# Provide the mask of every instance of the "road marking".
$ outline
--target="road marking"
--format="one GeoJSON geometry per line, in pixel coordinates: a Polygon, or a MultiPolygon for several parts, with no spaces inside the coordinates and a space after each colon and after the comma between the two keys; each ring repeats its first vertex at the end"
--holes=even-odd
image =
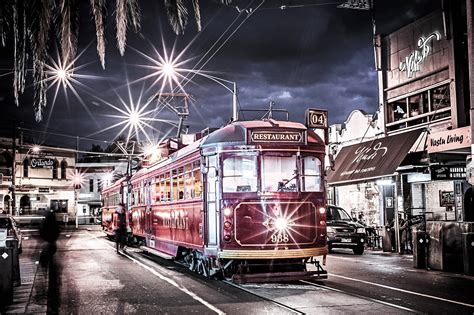
{"type": "Polygon", "coordinates": [[[311,285],[329,290],[344,294],[349,295],[360,298],[378,303],[392,307],[414,313],[419,313],[418,311],[408,308],[394,304],[380,300],[368,297],[358,294],[344,291],[334,288],[330,287],[326,285],[321,285],[309,282],[304,280],[300,280],[300,282],[306,283],[311,285]]]}
{"type": "Polygon", "coordinates": [[[389,286],[371,282],[363,280],[356,279],[339,275],[333,274],[328,274],[328,276],[331,276],[362,283],[380,287],[388,289],[405,293],[419,296],[423,297],[437,300],[454,304],[456,304],[472,308],[474,308],[474,305],[457,301],[447,299],[421,293],[402,289],[389,286]]]}
{"type": "MultiPolygon", "coordinates": [[[[218,314],[226,314],[224,312],[203,299],[194,293],[183,287],[173,280],[161,274],[154,269],[144,264],[136,259],[125,253],[119,252],[122,255],[126,257],[143,268],[149,271],[156,276],[172,285],[191,297],[205,306],[218,314]]],[[[98,240],[103,242],[104,241],[93,235],[90,235],[94,238],[98,240]]],[[[105,243],[108,246],[115,250],[115,247],[109,244],[105,243]]]]}

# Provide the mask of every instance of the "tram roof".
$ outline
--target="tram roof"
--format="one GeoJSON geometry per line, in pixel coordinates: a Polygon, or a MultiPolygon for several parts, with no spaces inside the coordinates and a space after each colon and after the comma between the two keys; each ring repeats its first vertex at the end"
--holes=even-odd
{"type": "Polygon", "coordinates": [[[247,135],[247,131],[253,129],[275,128],[308,131],[308,135],[316,141],[310,141],[323,143],[320,137],[316,135],[313,131],[302,124],[297,122],[283,121],[279,121],[272,119],[267,119],[265,120],[243,121],[237,121],[211,133],[202,143],[202,146],[211,145],[217,143],[245,143],[247,135]]]}

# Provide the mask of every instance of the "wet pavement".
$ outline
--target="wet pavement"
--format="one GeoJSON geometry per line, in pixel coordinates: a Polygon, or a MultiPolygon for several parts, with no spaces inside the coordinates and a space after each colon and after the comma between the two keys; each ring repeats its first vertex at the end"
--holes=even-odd
{"type": "Polygon", "coordinates": [[[36,231],[24,232],[24,251],[20,259],[22,285],[15,288],[13,304],[8,308],[7,313],[68,314],[98,313],[105,314],[149,313],[170,314],[194,313],[213,314],[217,313],[238,314],[287,314],[291,313],[326,314],[434,313],[472,314],[474,310],[474,278],[458,274],[414,269],[411,256],[368,251],[363,256],[357,256],[348,251],[340,250],[330,255],[327,260],[328,279],[323,282],[301,282],[273,284],[251,284],[236,286],[220,281],[205,278],[188,272],[184,267],[163,259],[146,257],[137,249],[129,247],[125,253],[116,254],[113,242],[106,239],[99,226],[88,226],[78,230],[70,229],[61,232],[53,264],[48,268],[42,268],[37,262],[43,246],[36,231]]]}

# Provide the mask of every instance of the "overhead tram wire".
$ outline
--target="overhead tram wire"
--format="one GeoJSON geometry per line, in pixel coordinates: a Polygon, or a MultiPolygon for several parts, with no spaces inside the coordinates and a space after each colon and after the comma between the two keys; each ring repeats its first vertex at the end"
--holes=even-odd
{"type": "MultiPolygon", "coordinates": [[[[250,10],[251,6],[255,1],[254,1],[246,7],[246,9],[239,11],[240,13],[219,37],[215,42],[206,52],[186,76],[182,79],[183,84],[180,84],[183,88],[198,74],[196,73],[202,70],[222,48],[230,39],[241,27],[248,19],[252,15],[265,3],[265,0],[262,0],[258,6],[254,9],[250,10]],[[198,66],[226,34],[231,28],[238,20],[242,13],[243,12],[250,12],[243,20],[224,40],[214,52],[200,66],[198,70],[195,69],[199,67],[198,66]],[[190,78],[187,77],[190,75],[190,78]]],[[[178,87],[173,89],[173,93],[177,91],[178,87]]],[[[237,97],[239,107],[240,107],[240,103],[237,97]]]]}
{"type": "Polygon", "coordinates": [[[308,7],[320,6],[331,5],[340,4],[344,1],[340,0],[342,1],[336,1],[320,3],[301,4],[299,5],[282,5],[278,7],[268,7],[262,8],[259,10],[277,10],[296,9],[308,7]]]}

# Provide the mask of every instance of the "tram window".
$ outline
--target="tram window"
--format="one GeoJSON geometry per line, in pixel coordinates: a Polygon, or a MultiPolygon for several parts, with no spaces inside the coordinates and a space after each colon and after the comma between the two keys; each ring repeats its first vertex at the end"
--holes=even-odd
{"type": "Polygon", "coordinates": [[[170,182],[169,173],[162,177],[162,187],[161,200],[164,201],[168,201],[170,200],[171,190],[170,182]]]}
{"type": "Polygon", "coordinates": [[[318,192],[322,191],[321,186],[321,162],[319,158],[312,156],[308,156],[303,158],[303,169],[302,180],[303,186],[302,191],[309,191],[318,192]]]}
{"type": "Polygon", "coordinates": [[[275,191],[296,192],[297,190],[297,177],[296,155],[286,156],[274,156],[264,155],[262,158],[262,191],[270,191],[277,192],[275,191]]]}
{"type": "Polygon", "coordinates": [[[184,178],[185,184],[184,182],[185,199],[191,199],[192,197],[193,183],[192,164],[189,164],[185,166],[185,171],[184,178]]]}
{"type": "Polygon", "coordinates": [[[171,201],[175,201],[178,200],[178,179],[177,169],[173,169],[172,172],[172,182],[171,197],[172,195],[171,201]]]}
{"type": "Polygon", "coordinates": [[[179,167],[178,170],[178,189],[179,193],[178,194],[178,198],[179,200],[183,200],[185,198],[185,194],[184,175],[184,167],[179,167]]]}
{"type": "Polygon", "coordinates": [[[256,156],[233,156],[225,159],[223,163],[223,192],[255,192],[257,189],[257,185],[256,156]]]}
{"type": "Polygon", "coordinates": [[[155,179],[155,201],[161,201],[161,186],[160,177],[156,176],[155,179]]]}
{"type": "Polygon", "coordinates": [[[195,162],[193,165],[194,168],[193,173],[193,178],[194,184],[193,189],[191,194],[192,196],[192,198],[199,198],[201,197],[202,189],[201,175],[200,166],[198,162],[195,162]]]}

